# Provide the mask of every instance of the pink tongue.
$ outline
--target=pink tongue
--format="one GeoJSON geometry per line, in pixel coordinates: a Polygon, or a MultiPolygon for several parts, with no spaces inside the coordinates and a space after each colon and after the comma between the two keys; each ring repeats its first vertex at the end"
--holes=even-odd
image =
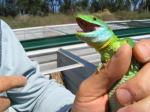
{"type": "Polygon", "coordinates": [[[89,26],[88,28],[88,26],[82,30],[85,32],[90,32],[95,30],[99,28],[100,27],[91,27],[89,26]]]}
{"type": "Polygon", "coordinates": [[[97,30],[101,27],[95,27],[95,30],[97,30]]]}

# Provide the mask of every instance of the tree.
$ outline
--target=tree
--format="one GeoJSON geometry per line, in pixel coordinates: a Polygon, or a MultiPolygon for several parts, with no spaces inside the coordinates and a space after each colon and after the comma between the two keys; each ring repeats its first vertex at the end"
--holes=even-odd
{"type": "Polygon", "coordinates": [[[146,0],[146,4],[144,8],[149,11],[150,11],[150,0],[146,0]]]}
{"type": "Polygon", "coordinates": [[[22,14],[27,14],[36,15],[40,15],[44,13],[48,13],[48,4],[46,0],[17,0],[17,6],[19,7],[21,15],[22,14]]]}
{"type": "Polygon", "coordinates": [[[99,10],[103,11],[105,8],[109,8],[106,6],[109,6],[108,2],[109,4],[109,0],[93,0],[93,2],[91,4],[91,10],[95,12],[99,11],[99,10]]]}
{"type": "Polygon", "coordinates": [[[61,7],[61,12],[64,12],[65,13],[69,11],[70,9],[71,11],[71,0],[64,0],[64,3],[61,7]]]}
{"type": "Polygon", "coordinates": [[[16,2],[18,1],[15,0],[5,0],[1,1],[0,7],[1,11],[0,9],[0,15],[6,16],[10,15],[11,16],[16,16],[18,12],[18,7],[16,6],[16,2]]]}

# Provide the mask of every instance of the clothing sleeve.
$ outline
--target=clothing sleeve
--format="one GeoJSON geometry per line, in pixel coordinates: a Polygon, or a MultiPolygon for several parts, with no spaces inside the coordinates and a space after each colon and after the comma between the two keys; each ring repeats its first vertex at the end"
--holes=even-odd
{"type": "Polygon", "coordinates": [[[0,92],[0,97],[7,97],[7,93],[5,92],[1,93],[0,92]]]}
{"type": "Polygon", "coordinates": [[[39,64],[36,62],[31,61],[27,56],[22,46],[12,30],[5,22],[1,20],[0,23],[0,76],[5,76],[22,75],[26,77],[27,79],[27,83],[24,87],[12,89],[8,91],[7,92],[7,96],[11,99],[12,103],[12,107],[18,112],[67,112],[72,107],[69,105],[73,104],[74,100],[74,95],[62,85],[58,84],[55,80],[48,80],[40,71],[39,64]]]}

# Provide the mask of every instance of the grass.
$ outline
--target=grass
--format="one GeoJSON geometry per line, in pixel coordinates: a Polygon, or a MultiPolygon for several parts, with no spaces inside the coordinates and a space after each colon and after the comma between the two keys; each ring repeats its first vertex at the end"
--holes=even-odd
{"type": "MultiPolygon", "coordinates": [[[[12,17],[0,17],[2,19],[6,21],[12,28],[16,28],[31,27],[37,26],[50,25],[62,24],[69,23],[75,23],[75,14],[68,14],[70,15],[64,14],[53,14],[51,13],[47,16],[31,16],[27,15],[23,16],[18,16],[14,18],[12,17]]],[[[136,12],[120,11],[115,12],[111,13],[110,11],[106,9],[107,10],[96,12],[98,13],[92,13],[95,15],[99,17],[104,20],[123,20],[132,19],[130,20],[137,19],[150,19],[150,12],[142,12],[140,13],[136,12]]]]}
{"type": "Polygon", "coordinates": [[[115,17],[120,20],[124,19],[122,20],[129,19],[133,20],[136,19],[150,19],[150,12],[146,11],[140,12],[141,13],[137,12],[132,12],[122,11],[118,11],[114,13],[115,17]]]}
{"type": "Polygon", "coordinates": [[[102,12],[101,11],[94,14],[97,16],[101,18],[102,19],[107,21],[108,20],[128,20],[143,19],[150,19],[150,12],[146,11],[144,13],[144,11],[140,13],[139,12],[135,12],[123,11],[117,11],[112,13],[108,10],[107,9],[102,12]]]}
{"type": "Polygon", "coordinates": [[[29,15],[22,16],[18,16],[14,18],[12,17],[0,17],[2,19],[8,23],[12,28],[17,28],[30,27],[39,26],[48,25],[63,24],[67,23],[71,23],[75,22],[74,17],[73,15],[57,14],[50,14],[47,16],[27,16],[29,15]]]}

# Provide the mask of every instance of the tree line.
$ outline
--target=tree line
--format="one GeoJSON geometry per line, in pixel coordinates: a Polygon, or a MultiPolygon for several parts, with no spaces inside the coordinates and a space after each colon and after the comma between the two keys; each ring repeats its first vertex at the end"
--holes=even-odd
{"type": "Polygon", "coordinates": [[[1,0],[0,5],[0,15],[5,16],[11,16],[22,15],[26,14],[35,15],[43,15],[49,13],[48,2],[45,0],[1,0]]]}
{"type": "Polygon", "coordinates": [[[63,10],[61,11],[65,10],[63,11],[67,11],[69,10],[70,12],[70,9],[75,11],[78,10],[85,10],[89,11],[96,12],[100,10],[109,9],[111,11],[121,10],[136,11],[150,11],[150,0],[78,0],[78,2],[70,2],[73,0],[64,0],[64,4],[62,6],[63,10]]]}
{"type": "Polygon", "coordinates": [[[55,12],[52,10],[57,8],[60,12],[65,13],[72,13],[78,11],[85,11],[96,12],[100,10],[108,9],[111,11],[121,10],[138,11],[150,11],[150,0],[0,0],[0,15],[5,16],[12,16],[29,14],[30,15],[46,15],[50,12],[55,12]]]}

